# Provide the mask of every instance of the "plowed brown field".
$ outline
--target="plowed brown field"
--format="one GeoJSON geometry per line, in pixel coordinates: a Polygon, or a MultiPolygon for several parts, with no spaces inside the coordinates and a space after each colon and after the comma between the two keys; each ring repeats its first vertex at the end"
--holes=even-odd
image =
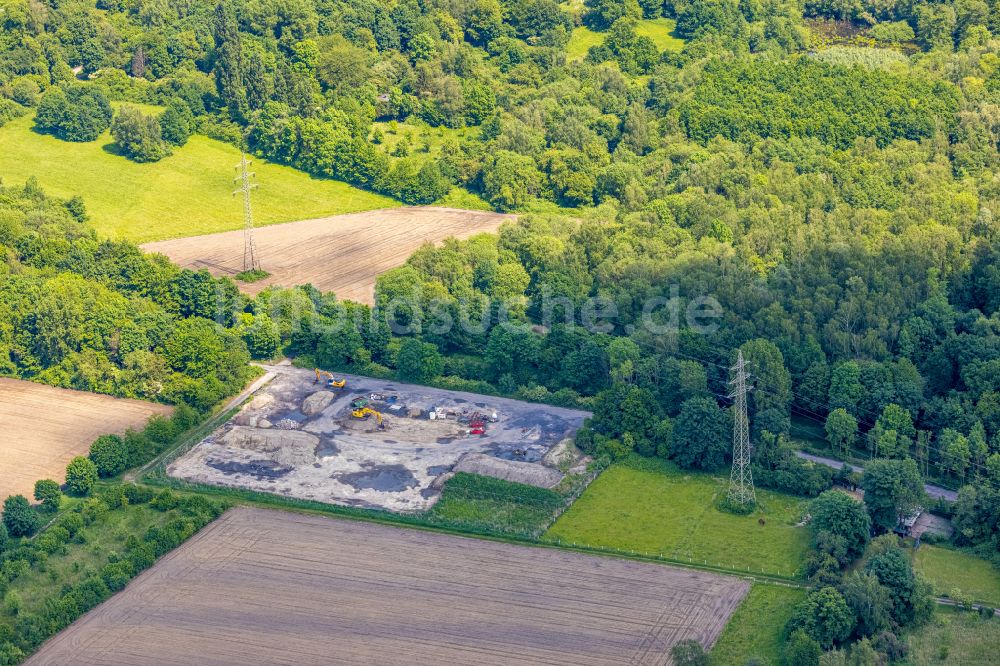
{"type": "Polygon", "coordinates": [[[131,427],[141,428],[150,416],[157,414],[170,414],[169,406],[134,400],[127,400],[91,393],[57,388],[26,381],[0,378],[0,500],[12,494],[22,494],[31,499],[35,480],[47,478],[63,483],[66,464],[74,457],[86,454],[92,441],[102,434],[120,433],[131,427]]]}
{"type": "MultiPolygon", "coordinates": [[[[239,286],[244,293],[254,295],[270,284],[292,286],[310,283],[323,291],[333,291],[339,298],[372,304],[375,280],[381,273],[403,264],[413,251],[426,242],[436,243],[448,237],[466,238],[477,233],[495,231],[501,223],[515,217],[488,212],[434,207],[404,207],[328,217],[263,227],[253,230],[256,247],[263,268],[271,274],[267,279],[239,286]]],[[[145,251],[162,253],[183,267],[208,270],[215,275],[235,275],[243,270],[244,236],[242,230],[149,243],[142,246],[145,251]]]]}
{"type": "Polygon", "coordinates": [[[29,664],[354,664],[568,664],[669,664],[669,647],[691,637],[710,647],[749,587],[740,579],[656,565],[352,521],[247,508],[235,508],[132,582],[129,586],[44,645],[29,664]]]}

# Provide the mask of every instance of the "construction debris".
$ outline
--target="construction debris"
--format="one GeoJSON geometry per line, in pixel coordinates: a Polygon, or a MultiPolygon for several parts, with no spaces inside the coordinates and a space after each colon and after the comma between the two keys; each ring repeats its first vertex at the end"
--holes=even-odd
{"type": "Polygon", "coordinates": [[[457,472],[463,472],[487,476],[513,482],[545,488],[551,488],[559,484],[564,475],[557,470],[537,464],[500,459],[495,457],[479,453],[466,453],[453,468],[457,472]]]}

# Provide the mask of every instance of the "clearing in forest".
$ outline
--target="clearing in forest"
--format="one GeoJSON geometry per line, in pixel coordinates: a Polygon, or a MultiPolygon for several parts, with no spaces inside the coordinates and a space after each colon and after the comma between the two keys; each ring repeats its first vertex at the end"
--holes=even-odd
{"type": "MultiPolygon", "coordinates": [[[[230,144],[194,134],[185,146],[173,149],[173,154],[155,163],[137,163],[115,153],[114,141],[107,132],[92,142],[68,142],[33,130],[30,116],[14,119],[0,129],[0,172],[6,185],[21,184],[34,175],[47,193],[59,197],[83,196],[92,226],[104,237],[142,242],[236,229],[243,227],[242,199],[231,195],[241,152],[230,144]]],[[[300,170],[254,158],[253,170],[260,187],[253,193],[254,222],[261,226],[306,218],[397,206],[399,202],[335,180],[313,178],[300,170]]],[[[147,113],[155,109],[142,107],[147,113]]]]}
{"type": "Polygon", "coordinates": [[[48,478],[63,483],[66,464],[75,456],[86,455],[93,440],[103,434],[120,433],[130,428],[141,428],[153,414],[170,414],[172,407],[142,401],[121,399],[93,393],[57,388],[31,382],[0,377],[0,424],[4,425],[0,447],[0,500],[12,494],[22,494],[31,499],[35,481],[48,478]]]}
{"type": "MultiPolygon", "coordinates": [[[[427,206],[387,209],[308,220],[256,229],[254,236],[262,267],[271,275],[260,281],[240,284],[242,292],[255,295],[271,284],[289,287],[309,283],[323,291],[333,291],[339,299],[373,304],[375,279],[382,273],[404,264],[407,258],[425,242],[435,243],[449,237],[466,238],[481,232],[494,232],[504,221],[513,220],[514,216],[482,211],[465,210],[427,206]]],[[[242,230],[145,244],[143,250],[164,254],[181,266],[193,269],[206,269],[215,275],[233,276],[243,270],[244,236],[242,230]]]]}
{"type": "Polygon", "coordinates": [[[750,585],[742,579],[664,566],[324,517],[246,508],[233,509],[139,577],[126,588],[44,645],[28,664],[86,663],[91,664],[237,663],[358,664],[668,664],[670,647],[689,638],[711,647],[750,585]]]}

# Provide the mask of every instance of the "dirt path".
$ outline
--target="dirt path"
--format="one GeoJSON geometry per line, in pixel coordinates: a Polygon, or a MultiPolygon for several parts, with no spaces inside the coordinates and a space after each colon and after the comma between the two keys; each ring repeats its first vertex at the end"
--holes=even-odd
{"type": "MultiPolygon", "coordinates": [[[[411,254],[425,242],[437,243],[449,237],[466,238],[478,233],[496,231],[503,222],[513,220],[515,216],[487,212],[435,207],[402,207],[266,226],[254,230],[254,239],[263,268],[272,275],[264,280],[239,286],[244,293],[255,295],[269,285],[295,286],[309,283],[323,291],[333,291],[339,298],[372,304],[376,276],[404,263],[411,254]]],[[[183,267],[208,270],[215,275],[234,275],[243,270],[244,236],[242,230],[151,243],[141,246],[148,252],[160,252],[183,267]]]]}

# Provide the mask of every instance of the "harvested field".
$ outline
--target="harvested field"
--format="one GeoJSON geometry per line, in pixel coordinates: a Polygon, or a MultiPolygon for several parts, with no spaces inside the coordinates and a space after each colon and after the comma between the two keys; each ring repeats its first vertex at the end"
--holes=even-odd
{"type": "MultiPolygon", "coordinates": [[[[435,243],[449,237],[466,238],[477,233],[494,231],[505,221],[515,219],[511,215],[436,207],[403,207],[342,215],[269,226],[255,230],[254,237],[263,268],[271,274],[268,278],[239,286],[244,293],[255,295],[269,285],[295,286],[309,283],[323,291],[333,291],[339,298],[372,304],[375,281],[378,275],[403,264],[410,255],[425,242],[435,243]]],[[[215,275],[235,275],[243,270],[244,239],[242,230],[150,243],[143,246],[145,251],[162,253],[183,267],[208,270],[215,275]]]]}
{"type": "Polygon", "coordinates": [[[3,436],[0,445],[0,500],[12,494],[22,494],[31,499],[35,480],[48,478],[62,482],[66,465],[74,456],[86,454],[92,441],[102,434],[120,433],[129,428],[141,428],[152,414],[170,414],[171,407],[142,401],[121,399],[92,393],[57,388],[26,381],[0,378],[0,422],[3,426],[3,436]]]}
{"type": "Polygon", "coordinates": [[[747,581],[688,570],[548,549],[533,548],[366,523],[256,509],[235,508],[132,582],[129,586],[44,645],[28,664],[86,663],[96,665],[282,663],[311,664],[669,664],[669,648],[680,640],[695,639],[710,647],[749,588],[747,581]]]}
{"type": "Polygon", "coordinates": [[[346,390],[332,392],[316,382],[314,372],[282,364],[270,367],[274,377],[233,418],[168,466],[168,475],[193,482],[263,491],[300,499],[409,512],[429,509],[441,495],[437,479],[445,477],[464,457],[472,456],[470,471],[542,487],[553,487],[564,477],[548,454],[578,429],[589,412],[345,374],[346,390]],[[362,397],[383,417],[383,429],[371,414],[365,420],[352,417],[352,401],[362,397]],[[471,414],[483,415],[483,435],[471,433],[471,414]]]}

